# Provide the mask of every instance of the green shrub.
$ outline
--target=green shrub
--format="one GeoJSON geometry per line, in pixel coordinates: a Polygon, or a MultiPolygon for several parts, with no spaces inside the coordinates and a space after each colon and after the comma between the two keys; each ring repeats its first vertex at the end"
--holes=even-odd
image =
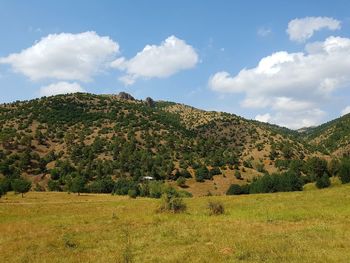
{"type": "Polygon", "coordinates": [[[221,202],[217,201],[209,201],[208,205],[207,207],[209,211],[209,215],[219,215],[224,214],[225,211],[224,206],[221,202]]]}
{"type": "Polygon", "coordinates": [[[195,178],[197,182],[202,182],[207,179],[211,179],[212,176],[210,176],[209,171],[206,166],[202,166],[197,169],[196,168],[195,174],[195,178]]]}
{"type": "Polygon", "coordinates": [[[320,189],[329,187],[331,184],[331,182],[328,175],[325,172],[324,175],[322,177],[318,177],[316,180],[316,187],[320,189]]]}
{"type": "Polygon", "coordinates": [[[58,181],[52,180],[50,179],[48,182],[48,187],[49,191],[61,191],[60,184],[58,181]]]}
{"type": "Polygon", "coordinates": [[[149,193],[149,197],[154,198],[160,198],[162,196],[163,188],[164,187],[162,182],[158,181],[152,181],[148,183],[149,193]]]}
{"type": "Polygon", "coordinates": [[[128,191],[128,195],[129,197],[134,199],[135,198],[136,198],[138,194],[136,190],[135,189],[131,189],[128,191]]]}
{"type": "Polygon", "coordinates": [[[179,187],[185,187],[186,185],[186,179],[185,178],[181,176],[181,177],[178,178],[176,182],[179,187]]]}
{"type": "Polygon", "coordinates": [[[189,198],[194,196],[189,192],[182,190],[178,191],[179,198],[180,197],[185,198],[189,198]]]}
{"type": "Polygon", "coordinates": [[[242,180],[242,178],[241,174],[239,170],[235,170],[234,176],[237,178],[235,179],[242,180]]]}
{"type": "Polygon", "coordinates": [[[171,187],[167,187],[164,191],[162,195],[161,204],[159,210],[160,212],[166,211],[174,213],[178,213],[186,211],[186,205],[175,189],[171,187]]]}
{"type": "Polygon", "coordinates": [[[236,184],[232,184],[229,188],[226,193],[226,195],[238,195],[242,194],[242,190],[240,185],[236,184]]]}
{"type": "Polygon", "coordinates": [[[209,172],[210,177],[214,177],[213,176],[222,174],[220,168],[216,167],[215,167],[213,168],[209,171],[209,172]]]}
{"type": "Polygon", "coordinates": [[[345,158],[341,161],[339,169],[339,176],[342,183],[345,184],[350,183],[350,160],[345,158]]]}

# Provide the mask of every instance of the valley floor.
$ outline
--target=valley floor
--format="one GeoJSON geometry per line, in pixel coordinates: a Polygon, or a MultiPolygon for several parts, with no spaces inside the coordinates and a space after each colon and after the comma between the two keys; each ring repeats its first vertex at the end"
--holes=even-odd
{"type": "Polygon", "coordinates": [[[136,199],[107,195],[83,195],[79,196],[65,193],[40,192],[30,192],[23,198],[12,193],[0,199],[0,257],[2,262],[225,262],[348,262],[350,255],[350,185],[321,190],[312,190],[294,193],[262,194],[258,195],[191,198],[185,200],[188,207],[187,212],[182,214],[156,213],[160,201],[153,199],[136,199]],[[220,200],[224,205],[226,210],[224,215],[210,217],[206,208],[209,200],[220,200]]]}

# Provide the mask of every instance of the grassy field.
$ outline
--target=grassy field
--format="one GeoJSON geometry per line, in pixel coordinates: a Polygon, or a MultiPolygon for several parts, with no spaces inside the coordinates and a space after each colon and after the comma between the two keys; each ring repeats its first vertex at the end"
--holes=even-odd
{"type": "Polygon", "coordinates": [[[149,199],[133,199],[108,195],[76,195],[64,193],[30,192],[23,198],[12,193],[0,199],[0,262],[7,262],[349,262],[350,254],[350,185],[321,190],[310,190],[302,192],[226,197],[207,197],[186,199],[187,212],[182,214],[156,213],[159,200],[149,199]],[[226,210],[224,215],[210,217],[206,208],[209,200],[220,200],[224,205],[226,210]]]}

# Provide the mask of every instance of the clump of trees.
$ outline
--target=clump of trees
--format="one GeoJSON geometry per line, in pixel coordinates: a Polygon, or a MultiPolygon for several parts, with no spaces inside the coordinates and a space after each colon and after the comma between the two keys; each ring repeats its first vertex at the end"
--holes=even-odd
{"type": "Polygon", "coordinates": [[[255,179],[250,185],[249,189],[249,193],[268,193],[281,192],[298,191],[302,191],[303,187],[303,181],[299,175],[291,171],[279,174],[277,173],[271,174],[273,175],[266,174],[261,177],[255,179]]]}

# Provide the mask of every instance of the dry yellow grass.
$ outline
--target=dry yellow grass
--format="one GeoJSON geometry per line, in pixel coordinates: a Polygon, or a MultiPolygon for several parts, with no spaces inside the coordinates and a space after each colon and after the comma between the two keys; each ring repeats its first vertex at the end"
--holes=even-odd
{"type": "Polygon", "coordinates": [[[160,200],[148,199],[132,199],[108,195],[84,195],[80,196],[64,193],[43,193],[29,192],[24,199],[11,193],[0,199],[0,262],[129,262],[178,262],[347,262],[350,257],[348,246],[350,242],[350,185],[346,186],[336,186],[329,189],[300,192],[227,197],[207,197],[186,199],[187,212],[182,214],[160,214],[155,212],[160,200]],[[225,215],[209,216],[206,207],[209,200],[221,201],[225,207],[225,215]]]}

